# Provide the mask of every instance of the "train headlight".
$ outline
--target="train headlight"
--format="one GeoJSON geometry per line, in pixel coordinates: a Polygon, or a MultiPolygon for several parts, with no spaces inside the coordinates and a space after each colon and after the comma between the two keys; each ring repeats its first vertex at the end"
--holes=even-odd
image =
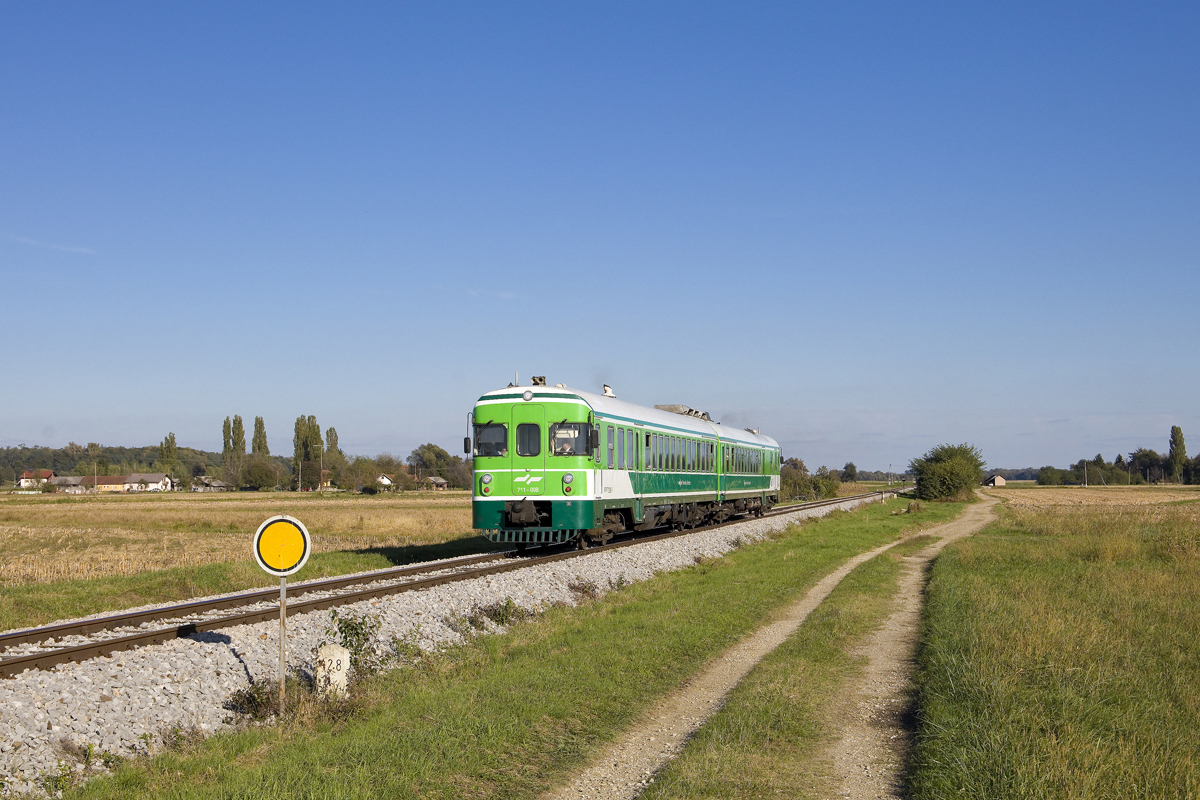
{"type": "Polygon", "coordinates": [[[489,485],[492,481],[492,475],[486,473],[482,476],[481,481],[484,485],[489,485]]]}
{"type": "Polygon", "coordinates": [[[574,478],[573,473],[565,473],[562,479],[564,484],[568,484],[568,485],[572,483],[574,478]]]}
{"type": "Polygon", "coordinates": [[[522,396],[524,401],[529,401],[533,399],[533,392],[526,390],[522,396]]]}

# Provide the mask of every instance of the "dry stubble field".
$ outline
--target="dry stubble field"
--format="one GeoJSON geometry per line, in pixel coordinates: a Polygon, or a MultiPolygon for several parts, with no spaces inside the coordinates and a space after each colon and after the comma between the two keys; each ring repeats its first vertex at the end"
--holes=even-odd
{"type": "Polygon", "coordinates": [[[1023,485],[1014,487],[986,488],[985,492],[1004,501],[1011,507],[1047,508],[1052,507],[1097,507],[1161,505],[1175,502],[1200,500],[1200,486],[1128,486],[1100,487],[1023,485]]]}
{"type": "Polygon", "coordinates": [[[313,536],[316,553],[435,544],[473,535],[469,494],[440,492],[377,496],[268,494],[184,494],[99,497],[58,497],[0,496],[0,585],[11,586],[67,580],[123,576],[172,568],[248,560],[250,538],[262,520],[276,514],[289,514],[303,521],[313,536]]]}

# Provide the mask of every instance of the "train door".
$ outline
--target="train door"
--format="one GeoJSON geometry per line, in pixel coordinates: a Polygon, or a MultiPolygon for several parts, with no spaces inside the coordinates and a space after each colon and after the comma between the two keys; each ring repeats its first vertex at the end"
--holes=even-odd
{"type": "Polygon", "coordinates": [[[546,441],[544,405],[523,403],[512,407],[512,428],[515,448],[512,459],[513,475],[512,479],[513,495],[543,495],[546,491],[545,473],[546,441]]]}

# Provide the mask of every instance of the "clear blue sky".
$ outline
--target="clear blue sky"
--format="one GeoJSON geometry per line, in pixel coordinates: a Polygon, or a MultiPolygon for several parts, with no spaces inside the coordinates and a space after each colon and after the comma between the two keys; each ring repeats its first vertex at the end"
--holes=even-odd
{"type": "Polygon", "coordinates": [[[508,4],[342,5],[7,3],[0,8],[0,276],[5,342],[0,354],[0,444],[154,444],[172,430],[182,445],[218,450],[223,417],[264,415],[273,452],[289,454],[294,417],[314,413],[351,454],[404,453],[429,440],[456,452],[473,399],[520,373],[591,390],[609,382],[621,398],[647,404],[684,402],[737,425],[759,427],[812,466],[898,467],[939,442],[974,442],[993,466],[1037,466],[1166,445],[1170,425],[1180,424],[1200,452],[1200,375],[1196,344],[1200,270],[1200,5],[1141,4],[508,4]]]}

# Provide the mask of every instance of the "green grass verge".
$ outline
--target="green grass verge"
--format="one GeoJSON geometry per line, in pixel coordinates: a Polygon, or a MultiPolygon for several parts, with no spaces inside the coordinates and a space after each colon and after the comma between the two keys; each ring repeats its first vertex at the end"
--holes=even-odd
{"type": "Polygon", "coordinates": [[[789,640],[762,660],[730,695],[726,704],[697,733],[680,756],[658,775],[642,796],[646,800],[675,800],[679,798],[823,798],[835,796],[840,788],[831,782],[828,764],[822,758],[824,746],[833,741],[839,722],[838,694],[859,673],[867,659],[852,652],[887,618],[897,586],[902,556],[926,547],[933,539],[919,536],[859,566],[844,579],[789,640]]]}
{"type": "Polygon", "coordinates": [[[946,549],[932,570],[919,659],[919,731],[910,771],[913,798],[1200,798],[1200,657],[1200,562],[1195,521],[1182,517],[1191,510],[1158,508],[1005,512],[1000,524],[946,549]]]}
{"type": "Polygon", "coordinates": [[[208,741],[124,766],[113,776],[100,778],[77,791],[80,797],[228,798],[395,798],[532,797],[560,780],[664,693],[674,688],[715,655],[761,624],[849,556],[891,540],[916,523],[939,522],[954,516],[962,506],[933,505],[916,517],[888,516],[880,505],[851,514],[841,513],[714,561],[637,584],[579,608],[557,608],[500,636],[484,637],[413,668],[380,675],[359,685],[359,712],[336,722],[323,717],[217,736],[208,741]]]}
{"type": "MultiPolygon", "coordinates": [[[[0,630],[31,627],[62,619],[68,619],[145,605],[181,602],[189,598],[244,591],[276,585],[253,560],[175,568],[133,575],[0,587],[0,630]]],[[[305,566],[292,580],[300,581],[393,567],[401,564],[487,552],[496,549],[496,545],[478,535],[435,545],[375,548],[359,551],[339,551],[313,554],[305,566]]]]}

